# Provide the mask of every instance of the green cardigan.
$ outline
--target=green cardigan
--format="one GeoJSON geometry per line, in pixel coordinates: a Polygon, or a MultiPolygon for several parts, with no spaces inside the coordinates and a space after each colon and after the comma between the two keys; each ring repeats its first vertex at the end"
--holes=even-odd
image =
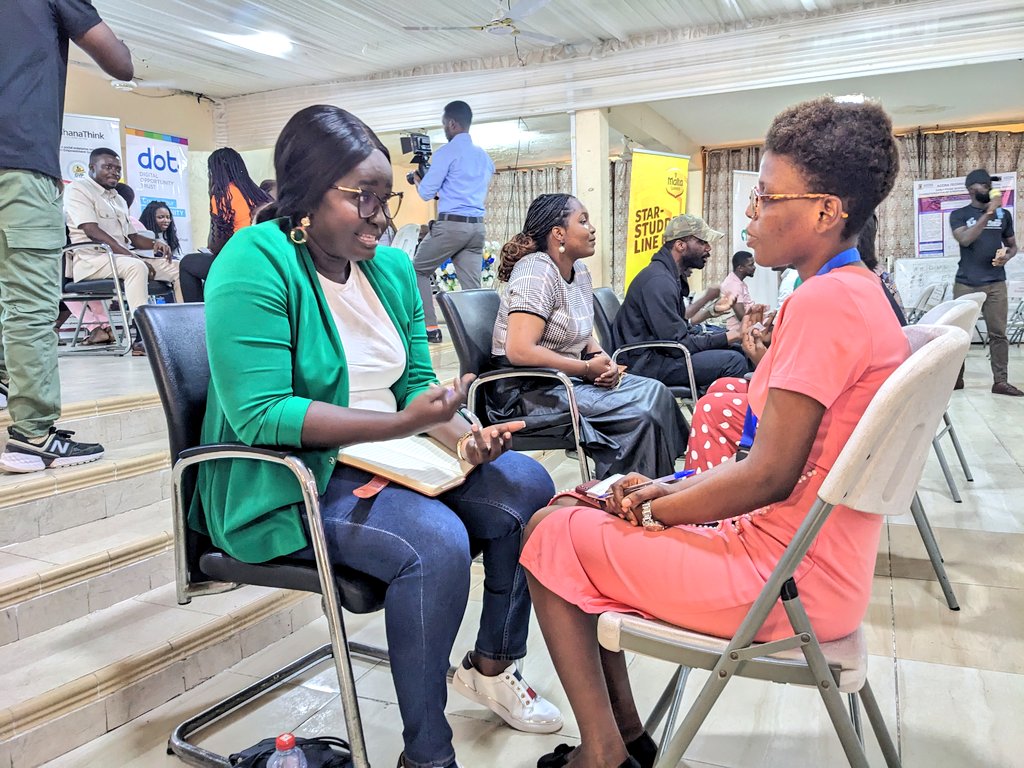
{"type": "MultiPolygon", "coordinates": [[[[336,464],[338,447],[323,449],[302,448],[301,433],[306,412],[313,400],[347,406],[349,393],[345,354],[307,247],[294,245],[275,220],[237,231],[214,261],[205,288],[207,341],[211,378],[202,433],[202,443],[236,442],[291,450],[305,461],[315,476],[319,493],[323,493],[336,464]]],[[[301,490],[290,471],[283,466],[246,460],[223,460],[200,465],[189,521],[191,527],[210,536],[214,544],[242,562],[262,562],[308,546],[300,515],[301,490]]],[[[407,355],[407,369],[392,389],[400,409],[437,380],[431,365],[420,299],[410,258],[398,249],[379,247],[374,258],[360,265],[403,340],[407,355]]]]}

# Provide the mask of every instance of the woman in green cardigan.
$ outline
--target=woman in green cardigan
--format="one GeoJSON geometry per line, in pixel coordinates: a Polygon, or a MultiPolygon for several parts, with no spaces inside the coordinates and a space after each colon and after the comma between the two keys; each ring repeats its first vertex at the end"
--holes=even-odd
{"type": "MultiPolygon", "coordinates": [[[[436,768],[456,765],[451,731],[444,714],[448,660],[466,606],[470,580],[470,538],[482,542],[485,574],[483,608],[475,649],[465,656],[453,684],[457,691],[488,706],[516,729],[549,733],[562,727],[561,713],[523,681],[514,662],[525,655],[530,603],[518,555],[523,527],[553,493],[552,481],[537,461],[506,451],[510,431],[472,427],[458,412],[471,376],[440,387],[431,366],[421,305],[410,260],[402,251],[378,246],[379,237],[400,203],[387,149],[362,121],[337,107],[313,106],[296,113],[284,128],[274,151],[279,200],[263,212],[264,223],[238,231],[217,256],[205,288],[211,382],[202,441],[292,447],[317,477],[331,559],[388,583],[385,618],[392,672],[404,726],[404,752],[398,764],[407,768],[436,768]],[[434,499],[390,485],[368,500],[352,494],[372,478],[368,473],[335,462],[343,445],[408,436],[426,431],[478,467],[463,485],[434,499]]],[[[287,555],[312,558],[297,487],[284,467],[241,460],[202,465],[190,523],[232,556],[252,563],[287,555]]]]}

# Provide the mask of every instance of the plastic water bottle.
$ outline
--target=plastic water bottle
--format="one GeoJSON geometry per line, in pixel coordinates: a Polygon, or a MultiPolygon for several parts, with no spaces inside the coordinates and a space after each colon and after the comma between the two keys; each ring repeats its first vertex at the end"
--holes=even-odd
{"type": "Polygon", "coordinates": [[[303,753],[296,744],[295,737],[290,733],[284,733],[277,737],[275,744],[277,750],[270,757],[267,763],[267,768],[308,768],[308,763],[303,753]]]}

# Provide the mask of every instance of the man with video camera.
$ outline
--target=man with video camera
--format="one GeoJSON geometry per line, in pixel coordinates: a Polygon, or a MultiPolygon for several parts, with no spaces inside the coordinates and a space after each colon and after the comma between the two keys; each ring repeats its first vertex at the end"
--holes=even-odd
{"type": "Polygon", "coordinates": [[[438,197],[437,215],[426,238],[420,244],[413,259],[424,310],[428,341],[439,344],[442,339],[434,308],[430,278],[444,261],[451,258],[462,289],[480,288],[481,284],[482,258],[485,235],[484,218],[484,203],[494,166],[488,154],[472,142],[469,133],[472,117],[472,109],[464,101],[452,101],[444,107],[442,123],[448,143],[437,150],[425,175],[418,171],[412,175],[420,197],[426,201],[438,197]]]}

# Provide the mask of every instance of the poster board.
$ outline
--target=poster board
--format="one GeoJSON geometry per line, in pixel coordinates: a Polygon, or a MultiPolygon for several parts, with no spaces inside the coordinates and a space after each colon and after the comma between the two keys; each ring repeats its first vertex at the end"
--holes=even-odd
{"type": "Polygon", "coordinates": [[[188,167],[189,163],[189,151],[187,138],[129,127],[126,131],[125,170],[127,183],[135,190],[136,198],[131,210],[132,215],[138,217],[143,209],[153,200],[165,202],[174,218],[182,254],[192,253],[192,232],[190,212],[188,167]]]}
{"type": "Polygon", "coordinates": [[[626,287],[641,269],[649,264],[652,256],[661,248],[663,234],[668,221],[673,217],[686,212],[689,160],[688,156],[642,150],[633,150],[629,194],[625,283],[626,287]]]}
{"type": "MultiPolygon", "coordinates": [[[[949,224],[949,213],[970,204],[970,195],[965,186],[965,176],[952,178],[929,180],[918,180],[914,182],[915,252],[919,258],[959,257],[959,245],[953,237],[949,224]]],[[[1012,212],[1014,223],[1018,222],[1016,192],[1017,172],[996,172],[999,179],[993,186],[1003,192],[1003,207],[1012,212]]]]}
{"type": "Polygon", "coordinates": [[[89,154],[96,149],[104,146],[121,154],[120,122],[117,118],[93,116],[65,113],[62,128],[59,158],[63,182],[67,184],[77,179],[85,178],[88,174],[89,154]]]}
{"type": "MultiPolygon", "coordinates": [[[[732,220],[730,230],[730,256],[740,250],[754,251],[756,260],[756,253],[747,243],[747,227],[749,220],[746,215],[752,189],[756,186],[759,174],[753,171],[743,171],[733,170],[732,175],[732,220]]],[[[779,274],[767,267],[757,265],[755,275],[747,280],[749,290],[754,301],[773,307],[777,306],[779,278],[779,274]]],[[[731,269],[731,260],[728,267],[731,269]]]]}

